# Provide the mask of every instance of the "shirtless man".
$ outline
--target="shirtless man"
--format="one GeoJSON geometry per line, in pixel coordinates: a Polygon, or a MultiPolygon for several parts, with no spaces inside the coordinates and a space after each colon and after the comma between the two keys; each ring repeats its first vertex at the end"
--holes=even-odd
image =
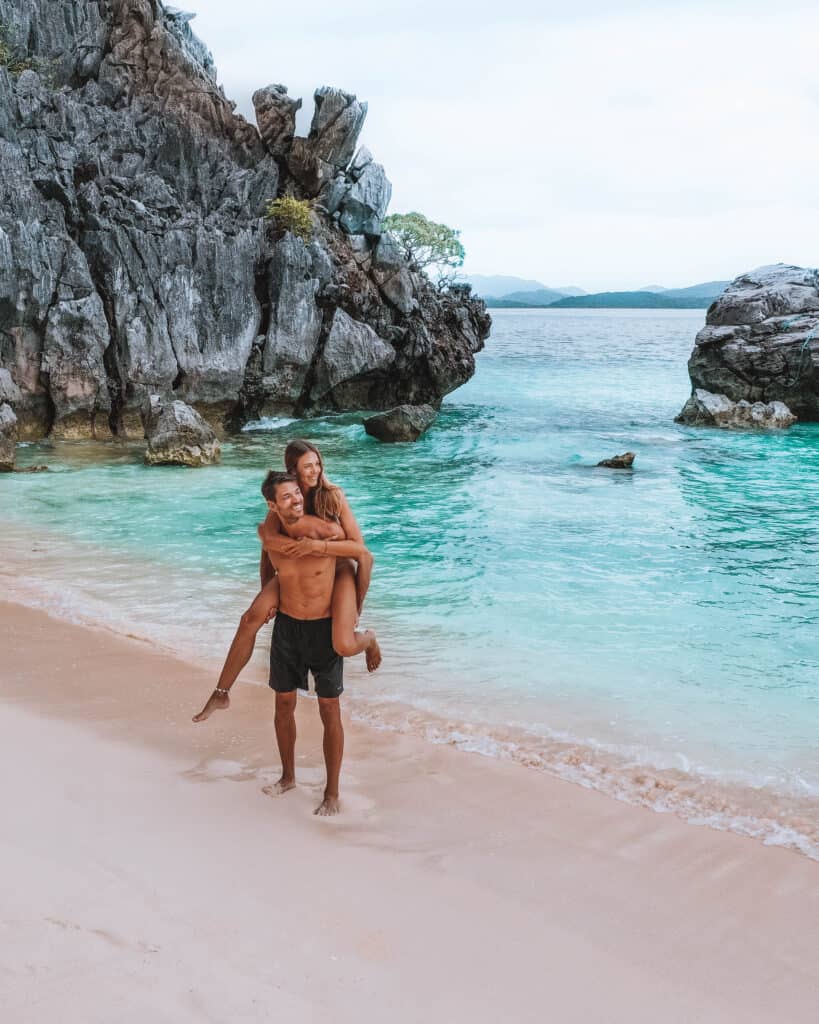
{"type": "MultiPolygon", "coordinates": [[[[364,545],[345,540],[312,539],[305,537],[298,541],[298,555],[286,555],[266,548],[267,554],[278,574],[281,599],[274,627],[270,659],[270,685],[276,692],[275,729],[283,772],[277,783],[264,789],[271,795],[280,795],[295,787],[295,748],[296,734],[295,711],[298,688],[307,689],[308,670],[313,673],[324,732],[323,748],[326,768],[326,783],[323,800],[314,812],[319,815],[333,815],[339,812],[339,778],[343,752],[344,736],[340,713],[339,697],[343,690],[343,659],[333,650],[331,609],[336,557],[361,558],[370,557],[364,545]]],[[[286,530],[304,517],[304,500],[295,477],[288,474],[270,472],[262,485],[262,492],[271,510],[276,512],[286,530]]]]}
{"type": "MultiPolygon", "coordinates": [[[[252,656],[258,632],[276,613],[278,605],[278,584],[272,585],[277,575],[271,559],[274,548],[280,556],[303,557],[309,552],[298,542],[303,539],[340,541],[349,539],[342,523],[306,514],[288,525],[284,531],[270,529],[270,523],[278,520],[277,513],[270,511],[258,530],[262,546],[260,567],[261,589],[241,619],[216,686],[202,709],[192,720],[197,723],[207,720],[214,711],[227,709],[230,705],[230,691],[235,681],[252,656]]],[[[374,672],[381,664],[381,654],[375,633],[372,629],[359,630],[355,628],[351,633],[351,640],[334,638],[334,648],[343,657],[352,657],[364,651],[368,670],[374,672]]],[[[361,553],[356,557],[357,567],[350,570],[354,576],[359,616],[368,589],[374,558],[361,542],[357,546],[361,553]]],[[[363,541],[357,525],[353,521],[358,540],[363,541]]],[[[275,508],[269,501],[269,509],[275,508]]]]}

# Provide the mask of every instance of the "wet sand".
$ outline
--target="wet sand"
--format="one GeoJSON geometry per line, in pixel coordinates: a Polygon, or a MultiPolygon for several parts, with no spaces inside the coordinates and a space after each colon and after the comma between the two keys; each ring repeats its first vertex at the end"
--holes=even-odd
{"type": "Polygon", "coordinates": [[[265,688],[238,683],[231,708],[196,726],[189,721],[215,683],[200,670],[140,642],[70,624],[18,605],[0,604],[0,689],[3,743],[1,855],[2,863],[0,990],[5,1018],[17,1022],[202,1021],[481,1021],[641,1022],[815,1022],[819,975],[819,862],[750,839],[688,824],[521,767],[349,723],[340,818],[313,817],[324,783],[317,709],[312,698],[299,699],[298,789],[276,799],[261,791],[279,775],[272,726],[273,697],[265,688]]]}

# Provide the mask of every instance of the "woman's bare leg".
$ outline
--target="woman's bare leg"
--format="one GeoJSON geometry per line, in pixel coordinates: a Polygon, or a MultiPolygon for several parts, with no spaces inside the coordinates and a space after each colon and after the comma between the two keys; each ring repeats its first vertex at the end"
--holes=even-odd
{"type": "Polygon", "coordinates": [[[212,693],[201,712],[193,717],[194,722],[205,721],[213,711],[230,707],[228,692],[241,671],[249,661],[254,649],[256,636],[261,627],[273,617],[278,609],[279,597],[279,583],[277,577],[273,577],[257,595],[248,609],[242,616],[217,684],[217,689],[212,693]]]}
{"type": "Polygon", "coordinates": [[[332,628],[333,648],[341,657],[352,657],[364,651],[369,672],[375,671],[381,663],[381,654],[375,632],[371,630],[356,631],[358,616],[355,569],[349,560],[339,560],[332,597],[332,628]]]}

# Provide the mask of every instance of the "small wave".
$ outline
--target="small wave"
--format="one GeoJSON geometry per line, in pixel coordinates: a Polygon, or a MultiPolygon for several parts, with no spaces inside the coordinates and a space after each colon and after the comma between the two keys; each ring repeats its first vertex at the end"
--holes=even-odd
{"type": "Polygon", "coordinates": [[[391,701],[372,701],[354,697],[350,700],[354,719],[374,728],[419,736],[426,741],[493,758],[506,760],[609,795],[620,801],[662,813],[672,813],[686,822],[731,832],[796,851],[814,860],[819,860],[819,810],[816,799],[781,793],[766,787],[719,778],[711,773],[699,772],[686,763],[677,768],[652,766],[634,751],[619,750],[607,745],[579,740],[561,732],[544,738],[516,729],[498,729],[448,720],[430,711],[391,701]]]}
{"type": "Polygon", "coordinates": [[[242,432],[268,432],[278,430],[297,422],[297,418],[281,416],[279,417],[263,417],[257,420],[246,423],[242,428],[242,432]]]}

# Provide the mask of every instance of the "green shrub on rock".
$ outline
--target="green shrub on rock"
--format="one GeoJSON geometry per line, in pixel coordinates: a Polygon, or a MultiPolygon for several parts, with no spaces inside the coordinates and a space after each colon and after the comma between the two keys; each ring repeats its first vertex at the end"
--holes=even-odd
{"type": "Polygon", "coordinates": [[[310,241],[313,231],[313,225],[310,205],[308,201],[286,196],[268,202],[265,211],[266,218],[273,221],[277,229],[284,231],[289,231],[300,237],[306,242],[310,241]]]}
{"type": "Polygon", "coordinates": [[[5,26],[0,24],[0,66],[6,67],[8,73],[14,77],[19,77],[25,70],[32,70],[39,73],[43,70],[43,63],[35,58],[27,56],[21,56],[13,50],[8,40],[5,26]]]}

